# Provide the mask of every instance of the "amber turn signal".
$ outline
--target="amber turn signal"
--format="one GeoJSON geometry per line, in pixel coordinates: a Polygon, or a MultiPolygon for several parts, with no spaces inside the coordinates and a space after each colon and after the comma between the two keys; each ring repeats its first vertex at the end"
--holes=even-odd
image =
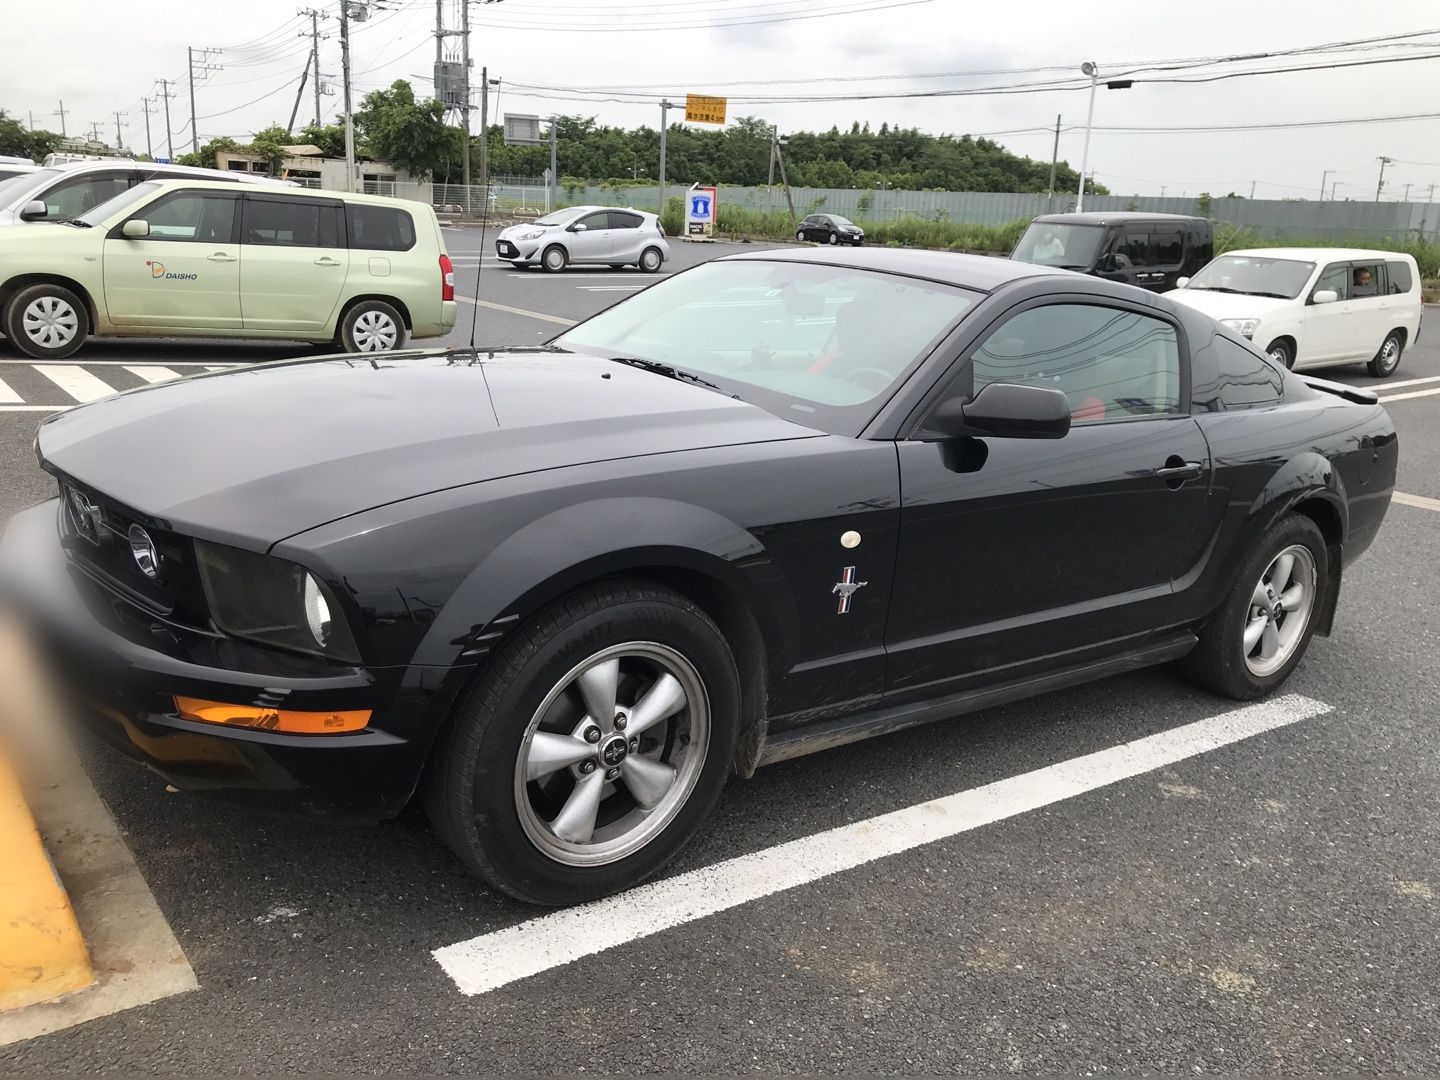
{"type": "Polygon", "coordinates": [[[268,708],[261,706],[232,704],[175,695],[173,700],[178,713],[184,719],[208,723],[296,734],[329,734],[359,731],[365,728],[371,715],[371,710],[312,711],[268,708]]]}

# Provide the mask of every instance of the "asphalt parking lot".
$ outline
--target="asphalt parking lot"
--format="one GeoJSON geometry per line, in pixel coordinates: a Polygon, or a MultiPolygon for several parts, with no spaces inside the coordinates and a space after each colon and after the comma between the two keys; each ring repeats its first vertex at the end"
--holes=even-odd
{"type": "MultiPolygon", "coordinates": [[[[1440,708],[1435,550],[1440,540],[1440,391],[1440,337],[1432,324],[1381,391],[1401,433],[1400,493],[1374,546],[1346,575],[1335,635],[1316,641],[1286,688],[1279,720],[1248,729],[1233,703],[1202,694],[1165,670],[1148,671],[773,766],[728,787],[711,823],[660,882],[559,924],[470,880],[417,813],[373,829],[268,819],[165,790],[164,783],[101,750],[81,747],[87,769],[193,969],[198,989],[0,1049],[0,1069],[31,1072],[117,1071],[514,1073],[991,1072],[1321,1073],[1440,1070],[1440,805],[1435,727],[1440,708]],[[985,787],[966,826],[886,854],[864,822],[886,814],[878,830],[921,828],[923,804],[985,787]],[[773,848],[784,843],[842,868],[775,892],[773,848]],[[613,948],[537,957],[535,942],[574,936],[577,917],[613,948]],[[466,979],[485,961],[516,976],[466,979]],[[736,899],[699,918],[702,894],[736,899]],[[1231,732],[1206,744],[1183,741],[1194,730],[1231,732]],[[1056,766],[1082,778],[1062,789],[1056,766]],[[1013,813],[983,812],[1014,797],[1013,813]]],[[[0,513],[50,494],[30,447],[44,409],[196,369],[316,353],[315,347],[137,340],[96,342],[63,366],[28,362],[0,341],[0,513]]],[[[478,344],[534,343],[654,280],[635,271],[518,272],[485,261],[478,307],[465,303],[452,342],[468,341],[474,311],[478,344]]],[[[454,230],[448,238],[461,294],[474,297],[479,233],[454,230]]],[[[672,271],[732,249],[676,243],[672,271]]],[[[1359,367],[1325,374],[1358,385],[1374,383],[1359,367]]]]}

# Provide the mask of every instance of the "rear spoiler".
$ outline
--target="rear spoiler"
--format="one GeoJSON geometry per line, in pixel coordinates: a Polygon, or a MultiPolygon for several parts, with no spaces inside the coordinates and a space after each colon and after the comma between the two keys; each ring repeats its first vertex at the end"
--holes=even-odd
{"type": "Polygon", "coordinates": [[[1334,395],[1358,404],[1376,404],[1379,400],[1378,396],[1369,389],[1347,385],[1309,375],[1301,374],[1297,376],[1304,384],[1313,389],[1334,395]]]}

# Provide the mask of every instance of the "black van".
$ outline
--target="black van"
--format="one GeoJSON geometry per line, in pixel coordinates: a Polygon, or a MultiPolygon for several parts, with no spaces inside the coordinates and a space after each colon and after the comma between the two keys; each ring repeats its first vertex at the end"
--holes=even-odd
{"type": "Polygon", "coordinates": [[[1211,222],[1205,218],[1158,213],[1131,212],[1047,214],[1033,219],[1011,256],[1015,260],[1070,269],[1160,292],[1175,288],[1177,278],[1191,276],[1213,259],[1213,234],[1211,222]]]}

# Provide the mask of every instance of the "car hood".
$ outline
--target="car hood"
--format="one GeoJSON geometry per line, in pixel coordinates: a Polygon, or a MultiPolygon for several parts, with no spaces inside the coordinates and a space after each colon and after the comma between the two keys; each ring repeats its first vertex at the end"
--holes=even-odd
{"type": "Polygon", "coordinates": [[[548,232],[559,227],[557,226],[544,226],[531,223],[524,223],[506,227],[499,234],[499,239],[513,239],[524,234],[538,230],[548,232]]]}
{"type": "Polygon", "coordinates": [[[489,353],[431,352],[374,357],[330,357],[234,369],[133,390],[50,417],[40,428],[36,446],[43,465],[120,502],[178,532],[252,548],[263,547],[315,526],[383,504],[451,487],[580,464],[745,443],[813,437],[822,434],[712,390],[602,359],[544,351],[489,353]]]}
{"type": "Polygon", "coordinates": [[[1293,301],[1274,298],[1221,292],[1213,290],[1184,288],[1170,291],[1164,294],[1169,299],[1204,313],[1216,319],[1231,319],[1262,318],[1290,305],[1293,301]]]}

